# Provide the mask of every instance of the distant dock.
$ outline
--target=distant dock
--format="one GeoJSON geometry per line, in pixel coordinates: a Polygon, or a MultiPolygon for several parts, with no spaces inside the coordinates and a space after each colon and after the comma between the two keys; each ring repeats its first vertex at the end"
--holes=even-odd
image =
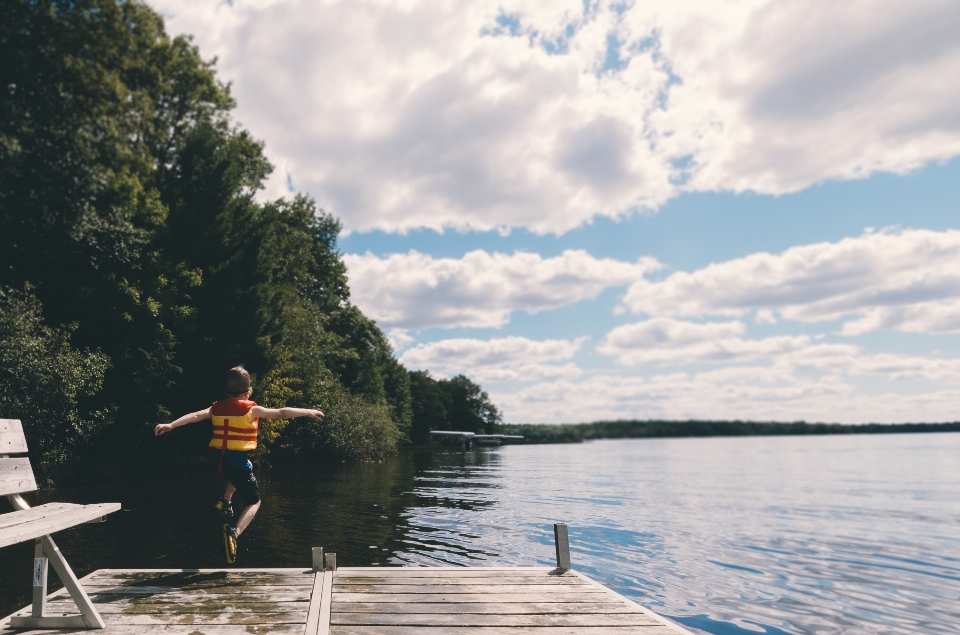
{"type": "MultiPolygon", "coordinates": [[[[538,567],[345,567],[335,570],[290,569],[98,570],[80,580],[107,625],[104,633],[129,635],[248,635],[252,634],[345,635],[557,635],[564,633],[663,635],[690,635],[689,632],[577,572],[538,567]]],[[[72,614],[78,611],[64,589],[48,596],[47,614],[72,614]]],[[[0,635],[99,632],[74,630],[10,630],[9,616],[0,623],[0,635]]],[[[13,615],[29,615],[29,606],[13,615]]]]}

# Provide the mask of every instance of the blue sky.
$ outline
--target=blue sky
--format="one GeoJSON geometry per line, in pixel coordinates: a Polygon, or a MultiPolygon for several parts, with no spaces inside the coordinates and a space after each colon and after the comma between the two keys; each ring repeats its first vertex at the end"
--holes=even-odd
{"type": "Polygon", "coordinates": [[[308,193],[344,223],[342,240],[354,301],[388,333],[403,364],[442,376],[464,373],[478,380],[512,422],[559,422],[619,418],[732,418],[858,422],[955,420],[960,367],[960,87],[943,80],[960,72],[960,10],[951,2],[879,2],[874,5],[746,0],[707,4],[517,0],[513,2],[238,0],[231,4],[155,1],[173,33],[192,33],[205,58],[218,56],[218,74],[233,84],[238,122],[263,140],[277,169],[262,198],[308,193]]]}

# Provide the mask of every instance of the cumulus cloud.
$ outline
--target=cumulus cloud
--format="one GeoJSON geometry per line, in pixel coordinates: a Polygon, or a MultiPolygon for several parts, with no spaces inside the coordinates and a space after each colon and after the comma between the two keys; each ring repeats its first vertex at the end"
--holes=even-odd
{"type": "Polygon", "coordinates": [[[278,169],[267,196],[287,194],[287,183],[311,194],[351,230],[431,228],[529,228],[537,232],[564,232],[597,216],[621,217],[638,209],[654,209],[681,191],[727,190],[784,193],[825,179],[862,177],[878,170],[901,172],[960,153],[960,85],[942,79],[960,75],[960,6],[948,0],[840,4],[827,0],[788,3],[759,0],[717,3],[632,3],[567,0],[491,0],[466,3],[381,0],[250,0],[232,3],[153,0],[173,32],[193,33],[205,57],[218,56],[220,76],[233,83],[238,119],[264,141],[278,169]]]}
{"type": "Polygon", "coordinates": [[[960,381],[960,360],[889,353],[865,353],[861,347],[849,344],[817,343],[808,336],[778,336],[755,339],[745,337],[746,326],[741,322],[695,323],[667,318],[655,318],[646,321],[620,326],[610,331],[597,347],[599,353],[616,357],[622,365],[652,367],[697,364],[737,364],[699,374],[704,379],[730,381],[790,381],[797,370],[852,376],[872,375],[895,381],[916,379],[960,381]],[[742,365],[748,361],[755,365],[742,365]]]}
{"type": "Polygon", "coordinates": [[[416,345],[405,352],[399,361],[409,368],[430,370],[444,376],[466,374],[480,382],[531,381],[574,379],[580,375],[580,369],[573,363],[555,364],[571,359],[585,342],[586,338],[570,340],[553,339],[549,340],[533,340],[522,337],[506,337],[486,340],[462,338],[457,338],[416,345]]]}
{"type": "Polygon", "coordinates": [[[737,362],[780,355],[808,347],[811,339],[807,336],[778,336],[752,340],[743,338],[746,328],[742,322],[706,323],[701,324],[667,318],[655,318],[645,321],[621,326],[611,330],[597,348],[598,352],[616,357],[621,364],[643,366],[666,365],[678,365],[709,362],[737,362]]]}
{"type": "Polygon", "coordinates": [[[510,255],[477,250],[465,254],[461,259],[437,258],[414,251],[386,256],[346,254],[344,260],[347,266],[353,301],[382,326],[409,329],[433,327],[498,327],[506,324],[512,311],[524,310],[532,313],[595,298],[607,287],[624,285],[661,266],[653,259],[647,258],[631,263],[610,259],[598,259],[581,250],[569,250],[556,257],[544,258],[538,254],[519,252],[510,255]]]}
{"type": "Polygon", "coordinates": [[[622,419],[735,419],[793,421],[800,420],[851,423],[878,422],[955,421],[960,390],[950,387],[912,393],[891,389],[864,391],[846,377],[828,374],[813,378],[763,366],[737,367],[699,374],[668,373],[647,377],[598,374],[579,381],[540,382],[514,391],[491,391],[491,398],[503,411],[507,422],[539,422],[552,423],[622,419]]]}
{"type": "Polygon", "coordinates": [[[782,318],[810,322],[856,317],[844,327],[844,334],[853,335],[879,329],[893,329],[921,332],[958,332],[960,328],[960,231],[903,230],[874,232],[836,242],[793,247],[779,254],[760,253],[708,266],[692,272],[677,272],[659,281],[641,279],[630,285],[623,302],[632,312],[660,316],[741,316],[753,310],[762,310],[760,321],[770,321],[775,311],[782,318]]]}

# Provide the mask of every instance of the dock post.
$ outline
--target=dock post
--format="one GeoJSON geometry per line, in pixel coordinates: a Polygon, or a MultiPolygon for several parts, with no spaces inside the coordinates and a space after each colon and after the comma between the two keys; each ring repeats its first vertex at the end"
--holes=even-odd
{"type": "Polygon", "coordinates": [[[314,572],[318,572],[323,571],[324,567],[324,547],[312,547],[312,568],[314,572]]]}
{"type": "Polygon", "coordinates": [[[563,523],[556,523],[554,528],[557,568],[559,572],[567,571],[571,569],[569,548],[568,531],[567,525],[563,523]]]}
{"type": "Polygon", "coordinates": [[[336,557],[336,553],[326,553],[325,556],[325,569],[329,571],[337,571],[336,557]]]}

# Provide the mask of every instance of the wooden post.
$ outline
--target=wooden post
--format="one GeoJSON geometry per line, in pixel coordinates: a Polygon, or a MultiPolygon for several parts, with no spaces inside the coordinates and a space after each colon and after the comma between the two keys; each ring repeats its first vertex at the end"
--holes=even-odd
{"type": "Polygon", "coordinates": [[[312,568],[314,572],[321,572],[324,568],[324,547],[312,547],[312,568]]]}
{"type": "Polygon", "coordinates": [[[44,616],[46,604],[48,581],[48,559],[45,553],[42,538],[35,539],[35,553],[33,569],[33,591],[32,616],[36,618],[44,616]]]}
{"type": "Polygon", "coordinates": [[[561,523],[556,523],[554,527],[557,566],[557,570],[563,572],[571,569],[567,524],[561,523]]]}
{"type": "Polygon", "coordinates": [[[336,553],[326,553],[325,556],[325,570],[330,571],[337,571],[336,557],[336,553]]]}

